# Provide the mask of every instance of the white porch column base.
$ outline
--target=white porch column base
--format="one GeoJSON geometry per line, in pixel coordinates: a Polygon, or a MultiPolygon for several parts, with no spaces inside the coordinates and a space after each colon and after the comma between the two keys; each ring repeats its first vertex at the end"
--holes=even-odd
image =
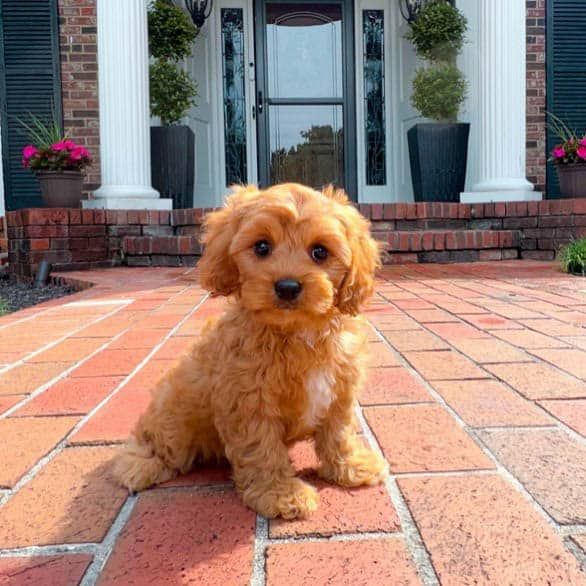
{"type": "Polygon", "coordinates": [[[97,7],[99,98],[100,112],[100,152],[102,185],[94,194],[94,198],[83,205],[87,208],[142,209],[170,209],[170,201],[160,203],[158,192],[151,186],[149,90],[148,70],[149,64],[146,0],[98,0],[97,7]]]}
{"type": "Polygon", "coordinates": [[[524,0],[480,0],[478,8],[478,94],[477,98],[478,114],[477,120],[478,128],[475,144],[478,176],[470,191],[461,194],[461,202],[522,201],[540,200],[542,195],[533,193],[534,187],[526,178],[526,8],[524,0]]]}
{"type": "Polygon", "coordinates": [[[461,193],[460,202],[471,204],[484,203],[507,202],[541,201],[543,198],[541,192],[525,190],[503,190],[499,191],[488,191],[484,192],[480,191],[468,192],[461,193]]]}
{"type": "Polygon", "coordinates": [[[83,201],[83,208],[88,209],[130,210],[153,210],[168,211],[172,210],[172,200],[170,199],[135,197],[101,197],[95,199],[83,201]]]}

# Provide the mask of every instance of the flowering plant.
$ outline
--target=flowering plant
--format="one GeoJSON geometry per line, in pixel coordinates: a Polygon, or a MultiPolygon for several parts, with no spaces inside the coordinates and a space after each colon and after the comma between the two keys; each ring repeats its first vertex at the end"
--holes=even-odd
{"type": "Polygon", "coordinates": [[[554,115],[550,114],[551,120],[550,127],[557,136],[562,142],[556,145],[551,152],[550,161],[562,165],[580,163],[586,163],[586,133],[581,137],[574,131],[569,128],[568,125],[554,115]]]}
{"type": "Polygon", "coordinates": [[[50,170],[50,171],[73,170],[81,170],[91,164],[91,158],[88,150],[84,147],[75,143],[71,139],[64,138],[52,144],[38,147],[31,144],[24,147],[22,154],[23,167],[36,171],[50,170]]]}
{"type": "Polygon", "coordinates": [[[18,120],[29,135],[29,140],[36,144],[29,144],[24,147],[22,153],[22,163],[25,168],[29,168],[34,171],[56,171],[71,170],[80,171],[91,164],[91,157],[87,149],[66,137],[55,111],[51,119],[48,123],[33,114],[29,114],[30,121],[26,123],[18,120]]]}

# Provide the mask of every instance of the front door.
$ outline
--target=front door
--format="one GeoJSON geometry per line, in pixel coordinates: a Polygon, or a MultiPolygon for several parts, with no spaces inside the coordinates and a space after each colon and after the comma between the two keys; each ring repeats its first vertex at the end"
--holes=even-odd
{"type": "Polygon", "coordinates": [[[258,143],[259,179],[262,186],[292,181],[319,188],[330,183],[345,188],[352,198],[356,198],[356,175],[353,38],[352,29],[353,9],[352,0],[324,0],[310,3],[303,0],[256,0],[255,11],[257,80],[256,113],[258,128],[258,143]]]}

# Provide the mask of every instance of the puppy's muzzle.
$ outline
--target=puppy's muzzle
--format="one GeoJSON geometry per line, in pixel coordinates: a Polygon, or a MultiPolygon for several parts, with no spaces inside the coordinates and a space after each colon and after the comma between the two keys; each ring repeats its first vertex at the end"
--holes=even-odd
{"type": "Polygon", "coordinates": [[[299,281],[291,279],[284,279],[276,282],[274,286],[275,292],[277,296],[280,300],[287,301],[294,301],[299,295],[301,293],[302,287],[301,283],[299,281]]]}

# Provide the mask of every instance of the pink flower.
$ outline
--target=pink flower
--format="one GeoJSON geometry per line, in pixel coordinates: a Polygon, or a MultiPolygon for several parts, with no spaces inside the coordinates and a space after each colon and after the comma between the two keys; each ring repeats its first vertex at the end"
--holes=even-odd
{"type": "Polygon", "coordinates": [[[566,152],[563,146],[558,146],[553,149],[552,153],[553,157],[558,158],[563,158],[566,156],[566,152]]]}
{"type": "Polygon", "coordinates": [[[68,139],[64,140],[62,142],[66,149],[71,151],[71,150],[75,149],[78,145],[75,144],[72,140],[68,139]]]}
{"type": "Polygon", "coordinates": [[[32,145],[28,145],[24,147],[22,155],[23,155],[23,159],[28,162],[30,159],[38,153],[38,148],[32,145]]]}
{"type": "Polygon", "coordinates": [[[586,161],[586,145],[579,147],[576,152],[578,157],[586,161]]]}
{"type": "Polygon", "coordinates": [[[70,157],[72,161],[79,161],[84,158],[89,158],[89,152],[84,147],[80,146],[75,146],[71,152],[70,157]]]}
{"type": "Polygon", "coordinates": [[[579,142],[580,146],[586,147],[586,137],[582,138],[579,142]]]}
{"type": "Polygon", "coordinates": [[[65,143],[68,141],[61,140],[51,145],[51,150],[55,152],[62,152],[60,151],[68,150],[68,145],[65,143]]]}

